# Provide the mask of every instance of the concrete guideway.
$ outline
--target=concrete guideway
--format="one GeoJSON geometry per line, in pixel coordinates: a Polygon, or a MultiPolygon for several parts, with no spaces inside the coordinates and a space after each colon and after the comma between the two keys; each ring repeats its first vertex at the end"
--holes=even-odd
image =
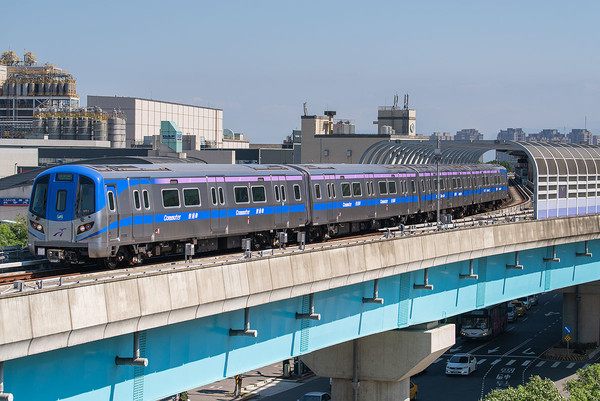
{"type": "Polygon", "coordinates": [[[291,255],[277,255],[202,268],[192,268],[177,272],[149,274],[141,278],[123,278],[96,283],[75,285],[66,289],[58,288],[0,296],[0,360],[7,360],[112,337],[300,296],[445,264],[530,249],[599,239],[600,216],[583,216],[480,227],[347,245],[343,247],[314,249],[291,255]]]}

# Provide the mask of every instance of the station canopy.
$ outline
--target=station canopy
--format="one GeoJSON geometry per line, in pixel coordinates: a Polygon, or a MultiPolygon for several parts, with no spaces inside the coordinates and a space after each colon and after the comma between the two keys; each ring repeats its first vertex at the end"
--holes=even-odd
{"type": "MultiPolygon", "coordinates": [[[[440,143],[441,157],[440,164],[454,164],[477,163],[485,152],[492,150],[501,151],[513,156],[517,165],[522,168],[517,172],[523,183],[530,187],[534,193],[534,208],[537,219],[600,213],[600,147],[593,145],[538,142],[497,141],[444,141],[440,143]]],[[[360,163],[371,164],[435,164],[436,141],[383,141],[373,145],[366,150],[360,159],[360,163]]]]}

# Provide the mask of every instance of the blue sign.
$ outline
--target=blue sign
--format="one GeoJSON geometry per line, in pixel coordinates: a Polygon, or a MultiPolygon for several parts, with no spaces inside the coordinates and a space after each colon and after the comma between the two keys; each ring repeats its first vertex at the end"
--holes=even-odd
{"type": "Polygon", "coordinates": [[[567,325],[567,327],[566,325],[563,329],[565,333],[566,334],[570,334],[572,331],[571,327],[567,325]]]}
{"type": "Polygon", "coordinates": [[[29,204],[29,198],[0,198],[0,206],[28,206],[29,204]]]}

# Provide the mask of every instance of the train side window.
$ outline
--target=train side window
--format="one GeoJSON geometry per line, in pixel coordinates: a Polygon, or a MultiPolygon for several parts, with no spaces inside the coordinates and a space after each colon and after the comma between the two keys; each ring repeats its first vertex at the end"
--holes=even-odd
{"type": "Polygon", "coordinates": [[[255,202],[261,202],[259,203],[266,202],[265,186],[253,186],[251,187],[252,197],[252,201],[255,202]]]}
{"type": "Polygon", "coordinates": [[[445,181],[444,179],[440,179],[440,190],[445,190],[445,181]]]}
{"type": "Polygon", "coordinates": [[[115,205],[114,193],[112,190],[108,190],[107,195],[108,200],[108,204],[109,210],[113,212],[116,210],[115,205]]]}
{"type": "Polygon", "coordinates": [[[248,187],[234,187],[234,192],[235,202],[238,203],[249,203],[248,187]]]}
{"type": "Polygon", "coordinates": [[[219,187],[219,201],[221,205],[223,205],[225,204],[225,200],[223,188],[221,187],[219,187]]]}
{"type": "Polygon", "coordinates": [[[387,194],[387,189],[386,182],[384,181],[380,181],[378,182],[379,188],[379,192],[382,196],[383,195],[387,194]]]}
{"type": "Polygon", "coordinates": [[[280,202],[280,197],[279,188],[276,184],[274,187],[274,192],[275,200],[276,202],[280,202]]]}
{"type": "Polygon", "coordinates": [[[411,180],[411,191],[412,193],[416,193],[416,188],[415,181],[413,180],[411,180]]]}
{"type": "Polygon", "coordinates": [[[350,184],[346,182],[347,183],[341,183],[342,197],[351,197],[350,184]]]}
{"type": "Polygon", "coordinates": [[[391,194],[397,194],[396,185],[395,181],[388,181],[388,193],[391,194]]]}
{"type": "Polygon", "coordinates": [[[336,196],[335,183],[333,183],[331,184],[332,192],[332,197],[335,198],[336,198],[336,196]]]}
{"type": "Polygon", "coordinates": [[[281,190],[281,200],[285,202],[287,200],[286,197],[286,193],[285,186],[283,185],[280,186],[281,190]]]}
{"type": "Polygon", "coordinates": [[[134,190],[133,192],[134,204],[135,209],[139,210],[141,209],[141,205],[139,192],[138,190],[134,190]]]}
{"type": "Polygon", "coordinates": [[[331,184],[329,183],[326,185],[327,189],[327,194],[328,198],[332,199],[331,188],[331,184]]]}
{"type": "Polygon", "coordinates": [[[200,199],[199,190],[196,188],[185,188],[187,189],[183,189],[184,205],[187,206],[199,206],[200,204],[200,199]]]}
{"type": "Polygon", "coordinates": [[[456,178],[452,178],[452,181],[453,189],[456,189],[457,187],[457,180],[456,178]]]}
{"type": "Polygon", "coordinates": [[[149,209],[150,207],[148,191],[147,190],[143,190],[142,193],[143,202],[144,206],[145,209],[149,209]]]}
{"type": "Polygon", "coordinates": [[[425,183],[423,179],[421,179],[420,184],[421,193],[422,192],[426,191],[425,190],[425,183]]]}
{"type": "Polygon", "coordinates": [[[301,196],[300,187],[298,184],[294,184],[293,186],[294,196],[296,201],[300,201],[301,200],[301,196]]]}
{"type": "Polygon", "coordinates": [[[321,199],[321,193],[320,184],[315,184],[314,186],[315,192],[315,196],[317,199],[321,199]]]}
{"type": "Polygon", "coordinates": [[[216,190],[213,186],[211,189],[211,200],[213,205],[217,205],[217,201],[216,190]]]}
{"type": "Polygon", "coordinates": [[[56,211],[61,212],[65,211],[66,209],[67,190],[59,190],[57,191],[56,202],[56,211]]]}
{"type": "Polygon", "coordinates": [[[374,185],[373,181],[370,181],[369,184],[370,184],[371,192],[372,195],[375,195],[374,186],[374,185]]]}
{"type": "Polygon", "coordinates": [[[162,192],[163,207],[168,208],[178,207],[180,206],[179,195],[179,191],[176,189],[163,189],[162,192]]]}
{"type": "Polygon", "coordinates": [[[353,182],[352,185],[353,195],[356,196],[362,196],[362,191],[361,184],[358,182],[353,182]]]}

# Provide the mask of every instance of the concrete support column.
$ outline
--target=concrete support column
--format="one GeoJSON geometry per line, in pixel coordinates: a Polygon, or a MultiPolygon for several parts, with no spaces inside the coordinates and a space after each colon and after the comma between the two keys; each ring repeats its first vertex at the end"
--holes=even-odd
{"type": "Polygon", "coordinates": [[[455,327],[451,324],[440,326],[436,323],[408,329],[394,330],[361,338],[316,351],[301,357],[302,361],[308,365],[314,373],[320,376],[332,378],[332,398],[337,401],[387,401],[410,400],[410,377],[426,368],[455,343],[455,327]]]}
{"type": "Polygon", "coordinates": [[[571,327],[573,331],[571,335],[572,342],[581,343],[600,343],[600,281],[597,281],[576,286],[566,288],[562,290],[563,294],[563,327],[567,325],[571,327]]]}

